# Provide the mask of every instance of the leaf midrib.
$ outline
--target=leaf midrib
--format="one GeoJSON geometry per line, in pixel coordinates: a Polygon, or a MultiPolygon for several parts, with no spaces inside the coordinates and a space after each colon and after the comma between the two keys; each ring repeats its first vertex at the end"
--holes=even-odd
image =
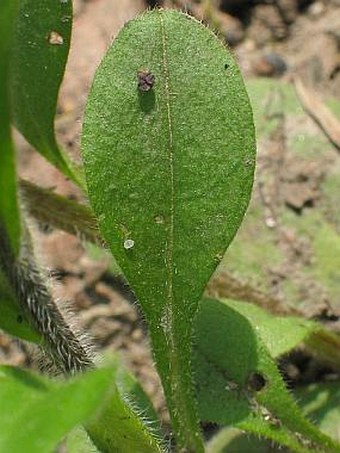
{"type": "MultiPolygon", "coordinates": [[[[163,323],[164,334],[169,342],[170,392],[174,407],[181,416],[181,426],[178,433],[179,437],[182,438],[182,444],[199,453],[203,452],[203,446],[198,429],[198,419],[193,398],[190,387],[189,381],[185,378],[185,374],[188,370],[189,364],[183,367],[183,362],[179,358],[181,351],[180,339],[178,336],[174,314],[179,312],[173,308],[175,303],[173,291],[174,267],[173,259],[174,243],[175,190],[174,153],[173,133],[169,83],[169,74],[167,44],[167,38],[162,11],[159,11],[161,35],[162,41],[163,66],[164,82],[164,95],[168,127],[168,132],[169,144],[167,152],[171,191],[170,198],[170,223],[167,234],[166,253],[167,282],[168,286],[167,298],[163,315],[165,318],[165,323],[163,323]]],[[[191,341],[187,337],[186,341],[191,341]]]]}
{"type": "Polygon", "coordinates": [[[161,30],[164,79],[164,88],[168,129],[169,146],[167,152],[170,181],[170,187],[171,191],[170,196],[170,224],[167,232],[166,255],[166,261],[168,286],[166,314],[171,316],[167,321],[170,322],[170,332],[172,332],[172,328],[173,296],[173,260],[174,238],[174,163],[173,140],[172,122],[170,101],[169,78],[168,57],[166,39],[166,34],[162,12],[159,12],[161,30]]]}

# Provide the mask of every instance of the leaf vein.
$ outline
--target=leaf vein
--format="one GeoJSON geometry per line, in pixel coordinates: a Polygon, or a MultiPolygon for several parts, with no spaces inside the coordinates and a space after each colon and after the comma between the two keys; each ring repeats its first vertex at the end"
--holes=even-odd
{"type": "MultiPolygon", "coordinates": [[[[170,199],[170,221],[168,237],[166,248],[166,260],[168,279],[168,293],[167,297],[169,305],[167,308],[167,314],[172,317],[173,293],[173,260],[174,238],[174,165],[173,142],[172,119],[170,102],[169,79],[168,56],[166,38],[166,33],[162,13],[160,10],[160,17],[162,41],[163,55],[164,82],[165,84],[165,96],[167,119],[168,123],[169,143],[168,152],[169,170],[171,190],[170,199]]],[[[170,332],[173,330],[170,326],[170,332]]],[[[172,321],[168,319],[167,321],[172,321]]]]}

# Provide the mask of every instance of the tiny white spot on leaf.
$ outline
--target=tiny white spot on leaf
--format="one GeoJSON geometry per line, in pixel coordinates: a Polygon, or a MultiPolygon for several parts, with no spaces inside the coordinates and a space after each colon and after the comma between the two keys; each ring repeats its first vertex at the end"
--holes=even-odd
{"type": "Polygon", "coordinates": [[[49,35],[49,43],[53,45],[62,45],[64,41],[62,36],[58,33],[55,31],[51,31],[51,32],[49,35]]]}
{"type": "Polygon", "coordinates": [[[134,242],[132,239],[126,239],[123,244],[124,248],[125,249],[127,250],[133,248],[135,243],[134,242]]]}
{"type": "Polygon", "coordinates": [[[156,215],[154,219],[155,223],[159,224],[163,224],[164,223],[164,219],[163,216],[159,215],[156,215]]]}

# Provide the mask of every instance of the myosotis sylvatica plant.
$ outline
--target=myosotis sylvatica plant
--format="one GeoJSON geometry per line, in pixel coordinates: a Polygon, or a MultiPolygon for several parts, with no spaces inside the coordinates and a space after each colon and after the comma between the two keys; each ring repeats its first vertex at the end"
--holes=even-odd
{"type": "MultiPolygon", "coordinates": [[[[340,451],[337,444],[306,419],[285,386],[275,364],[275,359],[315,332],[320,327],[294,318],[279,321],[254,306],[229,300],[202,300],[203,289],[240,225],[250,198],[255,162],[255,136],[251,108],[238,67],[229,52],[210,30],[188,16],[174,11],[154,10],[128,23],[119,34],[98,68],[86,106],[81,141],[84,172],[70,161],[57,142],[53,126],[58,92],[68,54],[72,20],[71,1],[5,1],[0,5],[0,27],[2,31],[0,46],[0,147],[0,327],[12,335],[36,344],[43,352],[46,365],[66,378],[56,380],[6,366],[0,368],[1,431],[0,451],[50,452],[76,425],[82,424],[99,452],[163,452],[170,448],[163,438],[152,406],[138,383],[116,360],[101,368],[91,344],[64,315],[62,307],[54,301],[45,273],[37,262],[26,216],[31,216],[89,241],[108,246],[137,296],[148,324],[152,350],[169,409],[174,437],[171,447],[178,451],[204,452],[200,422],[213,422],[223,425],[231,425],[272,440],[295,451],[340,451]],[[10,129],[11,121],[38,152],[88,194],[91,209],[17,178],[10,129]],[[269,332],[276,332],[279,326],[296,335],[275,346],[269,332]]],[[[79,441],[79,451],[84,451],[90,441],[83,435],[79,441]]]]}

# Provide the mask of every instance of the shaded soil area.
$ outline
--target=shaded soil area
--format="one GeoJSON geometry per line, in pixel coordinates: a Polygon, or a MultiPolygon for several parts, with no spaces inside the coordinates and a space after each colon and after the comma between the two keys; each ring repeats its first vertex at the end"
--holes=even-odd
{"type": "MultiPolygon", "coordinates": [[[[303,111],[290,82],[297,74],[324,99],[332,99],[330,106],[338,115],[340,102],[340,2],[336,0],[315,1],[303,0],[251,1],[241,0],[189,2],[176,0],[150,3],[182,8],[213,26],[231,47],[249,84],[249,93],[254,104],[259,143],[259,158],[252,204],[239,234],[207,288],[208,294],[252,301],[280,314],[295,313],[324,322],[333,331],[339,330],[340,302],[340,216],[337,204],[340,196],[340,158],[338,152],[319,128],[303,111]]],[[[45,228],[31,220],[41,261],[51,272],[56,298],[71,301],[83,328],[90,333],[97,348],[102,352],[119,351],[126,363],[138,377],[166,423],[168,419],[161,388],[148,345],[146,327],[133,295],[124,282],[114,276],[110,258],[67,234],[45,228]]],[[[75,5],[74,27],[70,57],[58,104],[57,128],[59,140],[75,159],[79,160],[79,140],[82,116],[87,94],[96,68],[111,41],[125,22],[148,7],[143,0],[76,0],[75,5]]],[[[85,201],[77,189],[39,156],[21,137],[16,136],[21,176],[42,186],[55,188],[56,192],[80,201],[85,201]]],[[[322,380],[335,373],[301,350],[283,359],[281,366],[291,385],[322,380]]],[[[26,346],[1,333],[0,338],[0,362],[18,365],[31,365],[26,346]]]]}

